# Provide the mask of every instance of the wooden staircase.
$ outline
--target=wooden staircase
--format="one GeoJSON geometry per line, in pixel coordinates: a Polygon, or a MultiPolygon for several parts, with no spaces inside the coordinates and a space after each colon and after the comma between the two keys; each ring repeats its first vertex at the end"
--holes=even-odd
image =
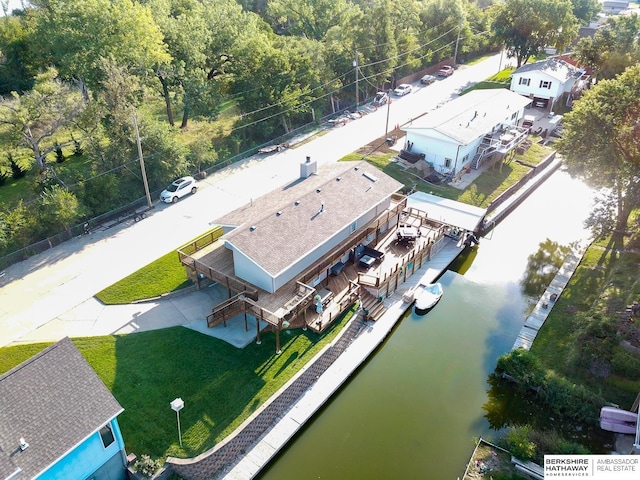
{"type": "Polygon", "coordinates": [[[364,314],[364,320],[368,320],[377,321],[387,310],[383,302],[380,301],[365,289],[361,287],[360,292],[360,297],[362,302],[362,306],[364,314]]]}

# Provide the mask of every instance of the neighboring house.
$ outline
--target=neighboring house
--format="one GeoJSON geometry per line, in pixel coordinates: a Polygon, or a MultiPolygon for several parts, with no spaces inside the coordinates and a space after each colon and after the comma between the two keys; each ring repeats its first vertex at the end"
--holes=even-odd
{"type": "Polygon", "coordinates": [[[215,222],[224,226],[226,232],[221,238],[195,242],[200,246],[179,250],[180,258],[193,279],[204,276],[228,288],[229,300],[214,308],[206,322],[212,327],[240,314],[250,315],[276,332],[288,327],[307,327],[320,332],[358,299],[359,286],[350,279],[357,278],[357,273],[348,278],[343,272],[367,252],[373,261],[381,260],[371,248],[397,225],[406,203],[406,197],[397,193],[403,185],[365,162],[341,162],[317,168],[316,162],[309,158],[300,165],[300,178],[286,186],[251,202],[215,222]]]}
{"type": "Polygon", "coordinates": [[[400,154],[401,159],[407,150],[412,155],[419,155],[438,173],[450,179],[454,179],[470,168],[479,168],[483,163],[504,157],[526,139],[527,130],[517,126],[518,122],[524,115],[524,109],[532,101],[506,89],[491,89],[487,90],[474,90],[413,121],[411,125],[402,128],[406,133],[406,147],[400,154]]]}
{"type": "Polygon", "coordinates": [[[608,14],[618,14],[629,8],[629,0],[602,0],[603,7],[603,11],[608,14]]]}
{"type": "Polygon", "coordinates": [[[553,106],[565,94],[569,94],[573,91],[575,86],[582,78],[584,71],[564,60],[556,57],[552,57],[542,61],[524,65],[512,73],[510,90],[531,99],[534,107],[545,109],[549,111],[553,110],[553,106]]]}
{"type": "Polygon", "coordinates": [[[116,419],[123,409],[86,361],[69,338],[65,338],[0,376],[0,479],[77,480],[87,479],[98,480],[125,480],[125,463],[124,442],[116,419]]]}

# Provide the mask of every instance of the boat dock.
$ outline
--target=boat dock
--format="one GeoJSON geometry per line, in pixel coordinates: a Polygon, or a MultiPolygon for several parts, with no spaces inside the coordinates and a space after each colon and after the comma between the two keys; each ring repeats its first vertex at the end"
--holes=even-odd
{"type": "Polygon", "coordinates": [[[387,311],[375,322],[363,322],[363,312],[359,311],[340,335],[271,398],[269,402],[261,407],[231,435],[211,450],[193,459],[168,458],[167,462],[177,474],[190,479],[248,480],[255,477],[292,438],[377,349],[410,307],[411,303],[403,302],[403,293],[421,283],[433,283],[463,250],[454,240],[447,238],[438,253],[406,280],[399,289],[383,301],[387,311]],[[256,439],[251,429],[253,422],[269,422],[278,419],[262,436],[256,439]]]}
{"type": "Polygon", "coordinates": [[[549,285],[531,313],[527,318],[520,332],[513,345],[512,350],[522,347],[529,350],[535,339],[539,330],[543,325],[556,301],[560,296],[580,262],[586,249],[586,246],[577,246],[567,257],[564,263],[557,273],[552,281],[549,285]]]}

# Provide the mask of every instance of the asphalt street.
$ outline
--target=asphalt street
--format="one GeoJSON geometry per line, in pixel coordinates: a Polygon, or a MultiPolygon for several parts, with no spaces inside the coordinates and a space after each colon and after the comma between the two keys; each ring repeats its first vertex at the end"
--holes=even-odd
{"type": "Polygon", "coordinates": [[[256,156],[234,164],[200,182],[199,191],[171,205],[154,202],[155,207],[144,221],[124,223],[116,227],[94,231],[89,235],[76,238],[8,268],[0,283],[0,346],[37,341],[54,341],[65,336],[100,335],[117,332],[126,333],[191,323],[213,305],[210,292],[198,293],[199,301],[186,302],[176,299],[119,307],[105,307],[92,298],[96,293],[168,252],[191,240],[208,229],[216,218],[298,178],[300,164],[308,155],[321,164],[333,162],[384,135],[387,128],[410,123],[414,119],[456,97],[459,88],[484,79],[498,72],[503,60],[499,54],[475,65],[461,66],[454,75],[425,87],[418,86],[413,92],[401,98],[394,98],[391,105],[330,131],[294,148],[264,157],[256,156]],[[163,315],[159,315],[162,301],[165,305],[163,315]]]}

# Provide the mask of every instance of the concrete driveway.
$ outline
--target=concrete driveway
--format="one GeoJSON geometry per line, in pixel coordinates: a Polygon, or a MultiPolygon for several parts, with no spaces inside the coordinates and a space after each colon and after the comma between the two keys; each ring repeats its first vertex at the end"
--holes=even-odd
{"type": "Polygon", "coordinates": [[[412,93],[394,101],[391,105],[329,132],[295,148],[265,157],[256,156],[232,165],[202,181],[198,192],[170,205],[157,202],[146,219],[137,223],[130,221],[109,229],[95,231],[87,236],[81,236],[8,268],[0,283],[0,347],[17,342],[54,341],[65,336],[100,335],[111,333],[128,333],[145,329],[192,323],[193,316],[204,315],[199,310],[208,302],[207,313],[213,304],[199,295],[200,303],[192,301],[185,305],[174,298],[164,311],[156,304],[115,307],[104,307],[92,299],[96,293],[170,251],[191,240],[209,228],[216,218],[280,186],[295,180],[299,175],[299,165],[309,155],[321,164],[333,162],[384,135],[387,125],[403,125],[454,97],[461,86],[497,73],[501,55],[496,55],[476,65],[460,67],[453,76],[425,87],[418,87],[412,93]]]}

